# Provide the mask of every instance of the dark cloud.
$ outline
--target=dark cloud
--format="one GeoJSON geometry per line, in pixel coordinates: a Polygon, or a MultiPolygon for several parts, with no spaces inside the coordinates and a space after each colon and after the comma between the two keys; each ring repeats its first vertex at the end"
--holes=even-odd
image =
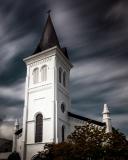
{"type": "Polygon", "coordinates": [[[23,96],[24,91],[25,71],[26,69],[22,59],[32,54],[38,44],[46,18],[46,11],[51,8],[52,12],[51,15],[56,30],[62,46],[66,46],[68,49],[70,58],[74,66],[71,73],[71,87],[70,87],[72,99],[72,107],[74,111],[94,119],[101,120],[103,103],[108,103],[112,114],[112,119],[113,125],[119,128],[127,134],[128,132],[126,128],[128,109],[127,111],[128,101],[127,99],[128,95],[128,76],[127,72],[128,66],[127,62],[128,58],[128,19],[127,21],[128,13],[128,2],[125,0],[97,0],[93,1],[87,0],[64,0],[66,1],[58,0],[38,0],[38,2],[34,0],[29,1],[21,0],[5,0],[0,3],[0,19],[1,23],[0,28],[0,49],[1,47],[0,56],[1,56],[0,63],[0,103],[0,109],[2,110],[0,117],[2,120],[7,119],[15,119],[20,109],[20,113],[18,116],[21,118],[24,98],[23,96]]]}

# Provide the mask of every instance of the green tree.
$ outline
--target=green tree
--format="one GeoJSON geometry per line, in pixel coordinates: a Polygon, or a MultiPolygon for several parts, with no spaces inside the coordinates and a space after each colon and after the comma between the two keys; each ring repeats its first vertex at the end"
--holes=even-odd
{"type": "Polygon", "coordinates": [[[120,132],[116,129],[113,128],[113,132],[111,133],[107,133],[105,136],[106,142],[105,140],[105,145],[103,147],[105,153],[106,153],[104,157],[109,160],[111,159],[109,158],[112,158],[118,160],[126,159],[127,160],[128,158],[128,142],[124,134],[120,132]]]}
{"type": "Polygon", "coordinates": [[[74,132],[70,135],[68,137],[68,142],[74,144],[76,144],[80,150],[82,152],[80,152],[81,154],[81,158],[82,156],[84,160],[85,157],[91,157],[93,159],[98,159],[102,157],[104,153],[103,147],[102,147],[105,140],[105,129],[104,127],[100,127],[95,125],[91,123],[87,123],[86,125],[82,126],[76,126],[74,132]]]}
{"type": "Polygon", "coordinates": [[[45,150],[47,151],[45,155],[46,158],[52,160],[89,160],[87,159],[96,160],[127,160],[128,158],[128,142],[124,134],[113,128],[113,133],[105,133],[105,129],[106,128],[97,126],[91,123],[87,123],[86,125],[82,126],[76,126],[74,131],[72,134],[68,136],[66,142],[57,144],[49,144],[45,145],[45,150]]]}

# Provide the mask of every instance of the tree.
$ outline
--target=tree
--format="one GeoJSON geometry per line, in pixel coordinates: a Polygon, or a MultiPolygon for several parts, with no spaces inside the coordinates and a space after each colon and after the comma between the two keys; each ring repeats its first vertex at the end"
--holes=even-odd
{"type": "Polygon", "coordinates": [[[14,152],[9,155],[8,160],[21,160],[20,155],[19,157],[19,153],[14,151],[14,152]]]}
{"type": "Polygon", "coordinates": [[[114,159],[116,158],[116,160],[121,159],[121,160],[124,159],[128,159],[128,142],[124,134],[118,131],[117,129],[113,128],[113,132],[111,133],[107,133],[106,136],[106,145],[103,146],[104,150],[105,153],[106,151],[106,155],[103,157],[106,157],[106,159],[110,160],[110,157],[114,159]]]}
{"type": "Polygon", "coordinates": [[[46,159],[55,160],[91,160],[112,160],[124,160],[128,159],[128,142],[124,134],[113,128],[113,133],[105,133],[105,129],[106,128],[97,126],[91,123],[87,123],[86,125],[82,126],[76,126],[74,132],[70,135],[68,137],[66,141],[67,142],[56,144],[49,144],[45,145],[45,150],[49,151],[44,155],[48,158],[46,159]]]}
{"type": "Polygon", "coordinates": [[[100,127],[95,125],[91,123],[87,123],[86,125],[82,126],[76,126],[74,132],[70,135],[68,137],[68,142],[74,144],[76,144],[80,151],[82,152],[80,152],[81,154],[81,158],[82,156],[84,160],[84,157],[89,157],[93,159],[93,158],[98,159],[103,156],[104,151],[103,150],[103,143],[105,140],[105,129],[104,127],[100,127]]]}

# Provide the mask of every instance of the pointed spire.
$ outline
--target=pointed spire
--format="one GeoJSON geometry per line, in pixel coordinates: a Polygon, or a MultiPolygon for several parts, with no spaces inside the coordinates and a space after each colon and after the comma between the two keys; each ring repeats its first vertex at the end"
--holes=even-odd
{"type": "Polygon", "coordinates": [[[19,128],[19,120],[17,118],[15,121],[15,125],[14,127],[15,133],[19,128]]]}
{"type": "Polygon", "coordinates": [[[64,55],[68,58],[68,56],[67,52],[65,48],[62,49],[60,46],[58,38],[56,32],[54,28],[50,14],[51,10],[50,10],[46,13],[48,13],[48,17],[46,22],[42,36],[38,45],[34,53],[32,54],[37,54],[37,53],[53,47],[55,46],[59,46],[57,47],[60,48],[64,55]]]}
{"type": "Polygon", "coordinates": [[[40,44],[41,49],[45,50],[46,49],[50,48],[57,45],[59,48],[60,46],[57,35],[56,34],[53,24],[51,19],[50,12],[48,14],[48,18],[45,26],[43,35],[41,39],[40,44]]]}
{"type": "MultiPolygon", "coordinates": [[[[48,17],[44,28],[44,31],[39,44],[37,48],[38,48],[38,50],[39,52],[39,50],[42,51],[49,48],[56,46],[58,46],[60,49],[60,46],[58,38],[53,25],[50,14],[51,11],[49,9],[48,13],[48,17]]],[[[36,52],[37,50],[34,52],[38,53],[36,52]]]]}

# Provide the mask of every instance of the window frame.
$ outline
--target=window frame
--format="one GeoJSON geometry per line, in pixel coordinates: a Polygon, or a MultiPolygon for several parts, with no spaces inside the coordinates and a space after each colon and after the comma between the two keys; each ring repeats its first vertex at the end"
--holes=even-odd
{"type": "Polygon", "coordinates": [[[63,86],[66,87],[66,72],[64,70],[63,75],[63,86]]]}
{"type": "MultiPolygon", "coordinates": [[[[35,119],[35,143],[39,143],[43,141],[43,115],[41,113],[37,113],[39,114],[36,114],[35,119]],[[38,118],[41,118],[41,119],[42,120],[39,122],[38,123],[37,125],[37,119],[38,116],[42,116],[38,118]],[[38,127],[38,128],[37,129],[37,127],[38,127]]],[[[40,120],[40,119],[38,119],[39,120],[40,120]]]]}
{"type": "Polygon", "coordinates": [[[47,78],[48,74],[47,73],[48,69],[47,65],[43,65],[41,68],[41,81],[43,82],[47,81],[47,78]]]}
{"type": "Polygon", "coordinates": [[[61,67],[59,67],[59,74],[58,79],[59,77],[59,83],[62,83],[62,75],[63,71],[61,67]]]}
{"type": "Polygon", "coordinates": [[[65,127],[66,126],[62,125],[61,130],[61,137],[63,143],[65,140],[65,127]]]}
{"type": "Polygon", "coordinates": [[[64,113],[66,109],[66,107],[64,103],[61,103],[60,109],[61,107],[61,112],[64,113]]]}
{"type": "Polygon", "coordinates": [[[37,67],[38,68],[34,68],[32,73],[33,77],[33,84],[35,84],[39,82],[39,68],[37,67]]]}

